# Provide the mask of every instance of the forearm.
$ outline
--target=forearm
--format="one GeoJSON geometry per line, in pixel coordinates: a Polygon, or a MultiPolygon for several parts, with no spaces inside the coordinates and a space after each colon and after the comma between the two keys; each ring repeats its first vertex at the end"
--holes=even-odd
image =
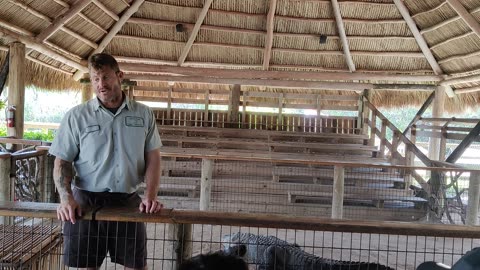
{"type": "Polygon", "coordinates": [[[145,198],[154,200],[157,196],[160,183],[161,168],[160,163],[161,159],[159,150],[154,150],[147,153],[146,166],[145,181],[146,183],[145,198]]]}
{"type": "Polygon", "coordinates": [[[54,162],[53,179],[61,200],[62,201],[66,201],[72,196],[72,192],[71,185],[73,174],[73,170],[71,162],[66,161],[59,158],[56,158],[54,162]]]}

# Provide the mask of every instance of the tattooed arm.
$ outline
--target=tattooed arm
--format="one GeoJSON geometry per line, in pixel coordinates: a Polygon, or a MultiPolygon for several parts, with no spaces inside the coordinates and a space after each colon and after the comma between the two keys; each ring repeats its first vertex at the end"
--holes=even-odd
{"type": "Polygon", "coordinates": [[[73,171],[71,162],[66,161],[59,158],[56,158],[54,162],[54,168],[53,175],[54,181],[60,197],[60,204],[57,210],[57,218],[63,221],[70,221],[75,224],[75,215],[81,216],[81,209],[80,207],[73,197],[71,186],[73,171]]]}

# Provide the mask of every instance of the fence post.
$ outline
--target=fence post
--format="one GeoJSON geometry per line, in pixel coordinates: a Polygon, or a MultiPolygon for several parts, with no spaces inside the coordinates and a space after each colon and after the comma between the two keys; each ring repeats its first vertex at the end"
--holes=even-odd
{"type": "MultiPolygon", "coordinates": [[[[10,176],[11,166],[11,153],[0,153],[0,201],[12,201],[11,193],[12,195],[12,185],[10,176]]],[[[11,218],[7,217],[0,217],[0,224],[6,225],[11,224],[11,218]]]]}
{"type": "Polygon", "coordinates": [[[180,264],[185,260],[191,257],[193,251],[192,238],[192,224],[172,224],[167,224],[167,229],[168,239],[172,239],[172,257],[176,259],[172,264],[171,270],[175,270],[178,269],[180,264]]]}
{"type": "Polygon", "coordinates": [[[469,187],[468,192],[468,204],[466,221],[466,225],[478,225],[478,214],[480,195],[480,172],[471,172],[470,175],[469,187]]]}
{"type": "Polygon", "coordinates": [[[334,178],[333,189],[332,208],[332,212],[331,217],[335,219],[342,219],[343,217],[343,210],[344,188],[344,174],[345,170],[343,166],[336,165],[335,167],[334,165],[334,178]]]}
{"type": "Polygon", "coordinates": [[[368,122],[370,126],[370,135],[369,146],[373,146],[375,145],[376,129],[376,110],[371,110],[372,117],[371,121],[368,121],[368,122]]]}
{"type": "Polygon", "coordinates": [[[210,203],[212,184],[213,166],[214,162],[212,159],[208,159],[204,158],[202,160],[201,180],[200,203],[200,210],[209,210],[210,206],[210,203]]]}
{"type": "Polygon", "coordinates": [[[385,150],[387,138],[386,137],[386,131],[387,125],[386,120],[382,120],[381,132],[380,139],[380,150],[379,157],[383,158],[385,155],[385,150]]]}

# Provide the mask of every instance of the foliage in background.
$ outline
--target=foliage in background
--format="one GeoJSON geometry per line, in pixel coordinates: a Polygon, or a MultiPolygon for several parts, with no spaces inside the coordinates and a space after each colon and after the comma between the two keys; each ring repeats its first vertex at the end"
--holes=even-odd
{"type": "MultiPolygon", "coordinates": [[[[55,134],[52,130],[49,130],[46,134],[44,131],[38,130],[29,130],[24,132],[24,139],[33,140],[39,140],[49,142],[53,141],[55,134]]],[[[1,128],[0,126],[0,137],[4,137],[7,136],[7,131],[6,127],[2,126],[1,128]]]]}

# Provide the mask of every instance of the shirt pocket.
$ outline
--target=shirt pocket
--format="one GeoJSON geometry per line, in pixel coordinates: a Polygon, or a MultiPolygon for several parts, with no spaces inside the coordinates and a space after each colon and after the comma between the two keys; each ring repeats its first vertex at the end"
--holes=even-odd
{"type": "Polygon", "coordinates": [[[101,128],[100,125],[93,125],[85,128],[82,132],[80,144],[80,156],[85,158],[92,162],[96,162],[96,159],[100,157],[105,155],[108,148],[107,137],[105,133],[101,128]]]}

